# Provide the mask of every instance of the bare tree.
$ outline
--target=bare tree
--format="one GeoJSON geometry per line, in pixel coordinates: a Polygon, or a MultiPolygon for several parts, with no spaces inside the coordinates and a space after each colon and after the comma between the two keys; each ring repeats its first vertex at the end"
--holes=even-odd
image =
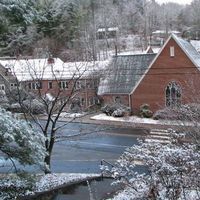
{"type": "Polygon", "coordinates": [[[64,63],[59,59],[50,58],[48,59],[32,59],[14,61],[14,63],[10,62],[10,66],[13,73],[17,78],[17,83],[14,89],[10,91],[9,96],[11,98],[15,98],[15,102],[17,102],[26,120],[31,119],[40,129],[46,139],[45,144],[47,154],[45,158],[45,163],[49,166],[49,170],[44,171],[49,174],[50,170],[51,158],[53,148],[58,137],[60,142],[62,139],[78,137],[78,136],[90,133],[84,132],[69,136],[61,136],[57,137],[56,133],[62,128],[74,120],[75,117],[59,126],[58,123],[59,119],[63,112],[68,112],[76,106],[80,109],[82,107],[87,108],[89,104],[88,99],[86,99],[84,95],[90,95],[91,98],[97,98],[96,93],[96,85],[99,75],[99,70],[97,74],[97,70],[96,66],[99,63],[91,62],[64,63]],[[37,114],[42,111],[46,115],[45,120],[42,125],[37,114]],[[88,89],[90,92],[86,93],[88,89]]]}

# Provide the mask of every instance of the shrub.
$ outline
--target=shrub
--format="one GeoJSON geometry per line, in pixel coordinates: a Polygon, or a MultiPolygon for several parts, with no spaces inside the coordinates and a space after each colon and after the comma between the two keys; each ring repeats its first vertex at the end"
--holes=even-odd
{"type": "Polygon", "coordinates": [[[33,101],[27,100],[23,101],[22,105],[21,105],[18,103],[11,104],[7,109],[12,112],[19,113],[28,113],[37,114],[41,114],[45,113],[45,108],[43,104],[36,99],[31,100],[33,101]]]}
{"type": "Polygon", "coordinates": [[[146,118],[151,118],[153,116],[153,112],[150,110],[150,106],[148,104],[144,104],[140,106],[140,116],[146,118]]]}
{"type": "Polygon", "coordinates": [[[200,104],[196,104],[192,103],[194,104],[188,104],[180,106],[182,107],[176,108],[165,108],[161,110],[159,110],[154,114],[153,118],[157,120],[159,119],[174,120],[184,120],[189,121],[194,120],[198,121],[200,118],[200,104]]]}
{"type": "Polygon", "coordinates": [[[112,114],[113,117],[123,117],[125,113],[126,112],[122,109],[119,109],[115,110],[112,114]]]}
{"type": "Polygon", "coordinates": [[[121,117],[127,114],[128,116],[130,113],[130,108],[119,103],[114,103],[116,104],[110,104],[103,107],[101,109],[102,112],[109,116],[120,117],[121,117]]]}
{"type": "Polygon", "coordinates": [[[23,110],[26,112],[31,112],[33,114],[41,114],[45,113],[45,108],[44,104],[42,104],[39,100],[35,99],[31,100],[27,100],[23,101],[23,110]]]}

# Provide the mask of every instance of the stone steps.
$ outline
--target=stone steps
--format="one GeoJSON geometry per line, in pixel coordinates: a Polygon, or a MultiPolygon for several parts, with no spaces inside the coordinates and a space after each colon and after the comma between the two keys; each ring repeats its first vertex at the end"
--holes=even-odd
{"type": "Polygon", "coordinates": [[[170,142],[170,134],[169,130],[161,129],[153,129],[149,132],[151,133],[146,137],[145,142],[150,143],[156,143],[169,144],[170,142]]]}

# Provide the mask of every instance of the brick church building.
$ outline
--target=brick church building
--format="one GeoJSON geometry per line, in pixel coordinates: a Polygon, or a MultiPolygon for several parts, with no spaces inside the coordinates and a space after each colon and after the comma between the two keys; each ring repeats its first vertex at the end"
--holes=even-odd
{"type": "Polygon", "coordinates": [[[121,55],[113,57],[113,58],[103,78],[101,79],[98,91],[98,95],[102,96],[105,104],[116,102],[119,102],[130,107],[133,113],[138,113],[139,109],[142,104],[149,104],[151,110],[154,111],[168,107],[175,107],[182,104],[197,103],[198,99],[200,102],[200,95],[198,96],[200,84],[200,55],[192,45],[187,41],[172,34],[165,43],[161,49],[157,54],[152,53],[132,55],[121,55]]]}

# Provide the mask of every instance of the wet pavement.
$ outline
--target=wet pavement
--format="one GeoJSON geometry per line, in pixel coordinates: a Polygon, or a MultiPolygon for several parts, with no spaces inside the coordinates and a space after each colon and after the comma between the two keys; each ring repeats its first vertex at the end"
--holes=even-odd
{"type": "MultiPolygon", "coordinates": [[[[102,159],[114,163],[119,156],[123,153],[126,148],[138,143],[137,139],[139,135],[140,136],[144,136],[147,131],[143,129],[129,128],[122,128],[113,126],[78,123],[71,123],[58,131],[57,136],[61,137],[60,138],[60,142],[56,142],[53,150],[51,166],[52,172],[57,173],[100,173],[100,169],[99,166],[102,159]],[[70,139],[70,140],[64,137],[71,135],[75,135],[78,134],[81,136],[70,139]]],[[[27,168],[31,171],[36,172],[40,171],[37,167],[33,166],[27,168]]],[[[5,168],[0,168],[0,172],[6,172],[9,168],[8,164],[5,168]]],[[[143,170],[143,167],[139,166],[137,170],[143,170]]],[[[66,122],[59,122],[59,126],[66,122]]]]}

